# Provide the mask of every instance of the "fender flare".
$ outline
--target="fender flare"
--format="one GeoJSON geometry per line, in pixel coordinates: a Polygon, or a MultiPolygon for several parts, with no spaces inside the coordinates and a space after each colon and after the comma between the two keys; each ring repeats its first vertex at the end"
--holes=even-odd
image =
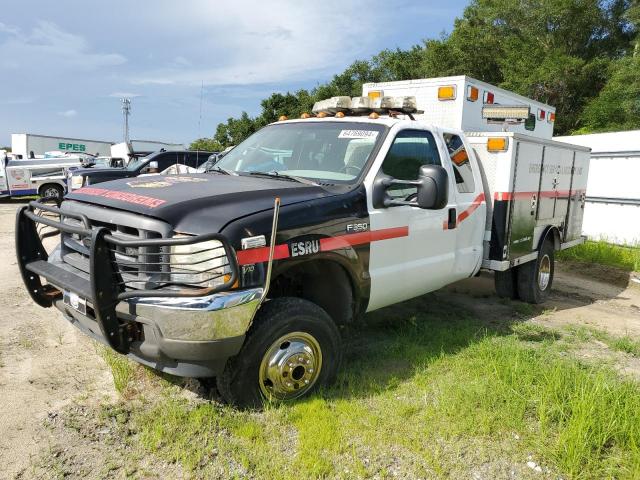
{"type": "Polygon", "coordinates": [[[547,227],[541,236],[537,248],[538,252],[549,238],[553,243],[555,251],[559,251],[561,246],[561,238],[559,228],[552,225],[547,227]]]}

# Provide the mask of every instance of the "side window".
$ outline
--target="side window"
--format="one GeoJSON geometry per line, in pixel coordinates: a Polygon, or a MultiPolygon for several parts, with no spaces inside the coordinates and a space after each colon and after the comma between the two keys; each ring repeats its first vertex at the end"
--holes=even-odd
{"type": "Polygon", "coordinates": [[[178,158],[175,153],[166,153],[160,156],[157,161],[158,163],[158,173],[161,173],[171,166],[176,164],[178,162],[178,158]]]}
{"type": "MultiPolygon", "coordinates": [[[[420,167],[427,164],[441,165],[434,137],[430,132],[422,130],[402,130],[397,135],[382,165],[382,172],[398,180],[417,180],[420,167]]],[[[389,195],[395,198],[405,198],[416,193],[416,187],[409,185],[393,185],[387,191],[389,195]]]]}
{"type": "Polygon", "coordinates": [[[444,139],[451,159],[457,187],[459,193],[473,193],[475,190],[475,184],[471,165],[468,153],[461,138],[457,135],[444,133],[444,139]]]}
{"type": "Polygon", "coordinates": [[[207,161],[208,155],[201,152],[192,152],[186,155],[186,159],[185,164],[192,168],[197,168],[207,161]]]}

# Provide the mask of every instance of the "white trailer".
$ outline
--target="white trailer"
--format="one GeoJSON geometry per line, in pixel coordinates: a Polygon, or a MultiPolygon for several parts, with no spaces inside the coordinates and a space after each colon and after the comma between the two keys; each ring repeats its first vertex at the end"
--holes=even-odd
{"type": "Polygon", "coordinates": [[[591,148],[591,173],[587,186],[583,233],[593,239],[604,239],[613,243],[632,245],[640,245],[640,187],[638,183],[640,176],[640,130],[557,137],[555,140],[591,148]]]}
{"type": "Polygon", "coordinates": [[[109,156],[113,142],[107,141],[82,139],[43,135],[24,133],[11,134],[12,149],[12,153],[25,159],[29,159],[32,155],[35,157],[43,156],[45,152],[54,151],[59,151],[64,153],[87,154],[98,156],[109,156]]]}

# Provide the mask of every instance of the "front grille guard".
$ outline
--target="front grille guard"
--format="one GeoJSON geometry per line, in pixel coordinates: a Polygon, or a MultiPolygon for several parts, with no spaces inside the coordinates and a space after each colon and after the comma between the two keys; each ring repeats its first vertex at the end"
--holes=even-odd
{"type": "MultiPolygon", "coordinates": [[[[85,215],[61,210],[58,206],[48,205],[38,201],[33,201],[18,210],[16,221],[16,249],[20,271],[24,282],[33,300],[42,307],[50,307],[63,293],[55,286],[48,284],[43,285],[40,278],[42,272],[35,267],[48,260],[48,255],[42,244],[37,225],[41,224],[60,232],[78,235],[82,238],[90,238],[89,273],[90,277],[89,300],[92,304],[98,326],[110,346],[120,352],[127,354],[130,340],[125,327],[117,320],[115,307],[122,300],[137,297],[197,297],[230,289],[238,280],[238,266],[235,252],[224,235],[215,233],[186,237],[124,240],[116,237],[105,227],[92,228],[90,221],[85,215]],[[225,251],[228,264],[224,266],[225,273],[206,279],[211,280],[222,277],[222,283],[214,287],[171,289],[165,288],[183,284],[179,282],[161,282],[158,289],[126,289],[128,282],[123,279],[113,248],[166,247],[168,251],[161,254],[167,257],[182,254],[169,252],[171,247],[189,245],[217,239],[225,251]],[[82,226],[71,225],[44,215],[39,215],[36,211],[79,220],[82,226]]],[[[85,295],[76,288],[78,278],[64,270],[57,278],[57,286],[85,295]]],[[[50,231],[42,237],[51,236],[50,231]]],[[[171,262],[158,262],[166,265],[171,262]]]]}

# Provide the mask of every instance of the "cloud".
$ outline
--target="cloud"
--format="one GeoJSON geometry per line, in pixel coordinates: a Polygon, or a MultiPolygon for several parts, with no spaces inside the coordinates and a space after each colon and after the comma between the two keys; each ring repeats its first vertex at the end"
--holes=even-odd
{"type": "Polygon", "coordinates": [[[19,69],[23,72],[28,71],[40,74],[67,69],[73,69],[83,71],[90,71],[102,68],[120,65],[126,62],[126,58],[120,54],[112,53],[94,53],[85,38],[79,35],[67,32],[54,23],[42,20],[37,22],[30,32],[23,32],[19,28],[0,23],[0,31],[7,34],[5,39],[0,45],[0,65],[6,68],[19,69]]]}
{"type": "Polygon", "coordinates": [[[67,118],[71,118],[77,116],[78,112],[76,110],[72,109],[64,111],[61,112],[58,112],[59,115],[67,118]]]}
{"type": "Polygon", "coordinates": [[[224,15],[220,15],[220,6],[215,2],[199,0],[189,2],[191,7],[177,13],[173,2],[159,1],[151,13],[152,19],[165,27],[163,33],[179,41],[184,35],[184,25],[189,24],[191,30],[199,33],[199,41],[183,47],[189,52],[169,56],[159,65],[135,73],[131,78],[131,83],[139,85],[199,85],[202,81],[206,85],[253,84],[296,81],[314,78],[332,71],[366,54],[379,35],[375,28],[384,16],[363,0],[348,2],[329,0],[321,2],[295,2],[288,0],[273,0],[268,2],[252,0],[241,0],[225,3],[224,15]],[[176,16],[180,17],[173,22],[166,21],[176,16]]]}

